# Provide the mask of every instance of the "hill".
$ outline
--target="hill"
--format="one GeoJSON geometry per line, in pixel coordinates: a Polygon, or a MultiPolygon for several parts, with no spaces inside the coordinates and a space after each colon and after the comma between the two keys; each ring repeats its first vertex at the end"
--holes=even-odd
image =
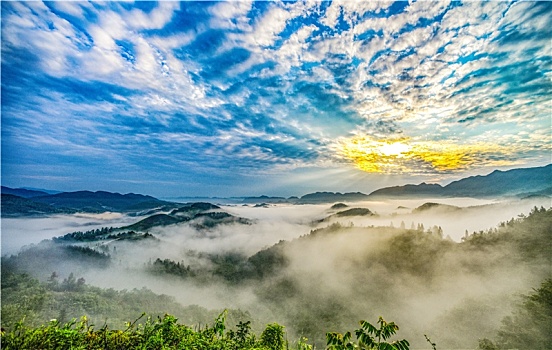
{"type": "Polygon", "coordinates": [[[448,205],[439,203],[427,202],[429,203],[425,203],[418,207],[413,210],[413,213],[415,213],[434,210],[442,212],[447,212],[461,210],[461,208],[456,206],[448,205]]]}
{"type": "Polygon", "coordinates": [[[347,193],[333,192],[315,192],[306,194],[300,197],[293,196],[288,198],[280,197],[272,197],[264,195],[256,197],[245,197],[241,202],[248,204],[260,203],[269,204],[310,204],[331,203],[343,201],[348,202],[362,201],[368,199],[368,195],[360,192],[351,192],[347,193]]]}
{"type": "Polygon", "coordinates": [[[182,221],[177,218],[164,214],[155,214],[144,219],[134,224],[122,228],[124,229],[142,231],[146,231],[154,227],[162,226],[166,226],[178,223],[182,221]]]}
{"type": "Polygon", "coordinates": [[[95,192],[87,191],[65,192],[54,194],[48,194],[44,192],[26,190],[24,189],[11,189],[6,187],[2,187],[2,215],[17,216],[42,215],[61,213],[89,212],[94,213],[109,211],[125,212],[129,213],[138,212],[146,210],[159,209],[169,210],[179,205],[177,204],[160,200],[151,196],[131,193],[127,194],[123,194],[100,191],[95,192]],[[24,196],[11,194],[6,192],[19,193],[24,196]]]}
{"type": "Polygon", "coordinates": [[[1,213],[2,217],[32,216],[40,215],[63,214],[63,213],[70,214],[76,211],[72,209],[59,207],[54,207],[50,205],[38,202],[25,198],[10,194],[1,193],[1,213]]]}
{"type": "MultiPolygon", "coordinates": [[[[279,203],[287,203],[294,202],[294,198],[274,197],[263,195],[262,196],[254,197],[247,197],[243,198],[242,202],[247,204],[264,203],[278,204],[279,203]]],[[[296,196],[295,199],[296,201],[296,196]]]]}
{"type": "Polygon", "coordinates": [[[410,184],[402,186],[396,186],[383,188],[370,193],[369,197],[399,197],[403,196],[416,197],[423,197],[444,196],[445,189],[441,185],[437,184],[430,184],[422,183],[418,185],[410,184]]]}
{"type": "Polygon", "coordinates": [[[33,200],[39,202],[48,204],[56,207],[61,206],[68,207],[80,210],[93,211],[124,211],[142,210],[150,208],[154,206],[161,206],[169,203],[157,199],[151,196],[131,193],[122,195],[122,194],[103,191],[92,192],[90,191],[78,191],[74,192],[65,192],[53,195],[34,197],[33,200]]]}
{"type": "Polygon", "coordinates": [[[156,214],[148,217],[134,224],[120,228],[126,230],[147,231],[155,227],[159,227],[188,222],[197,229],[208,229],[223,224],[237,223],[244,224],[250,224],[250,220],[243,218],[234,216],[224,211],[218,206],[210,203],[199,202],[189,204],[173,210],[168,214],[156,214]]]}
{"type": "Polygon", "coordinates": [[[472,197],[476,198],[480,197],[485,198],[507,196],[517,196],[526,193],[537,193],[540,195],[546,195],[550,193],[550,185],[552,182],[552,164],[541,167],[514,169],[506,171],[496,170],[487,175],[481,175],[468,177],[451,183],[445,186],[437,184],[430,184],[422,183],[418,185],[408,184],[408,185],[383,188],[370,193],[369,197],[472,197]]]}
{"type": "Polygon", "coordinates": [[[373,212],[366,208],[352,208],[347,210],[341,211],[335,214],[336,216],[340,217],[361,216],[371,216],[375,215],[373,212]]]}
{"type": "Polygon", "coordinates": [[[2,194],[6,194],[15,195],[24,198],[29,198],[48,195],[49,193],[43,191],[26,189],[24,188],[12,188],[4,186],[1,186],[1,192],[2,194]]]}
{"type": "Polygon", "coordinates": [[[302,204],[315,204],[322,203],[345,202],[350,202],[367,200],[369,195],[359,192],[342,193],[338,192],[316,192],[314,193],[306,194],[298,199],[297,203],[302,204]]]}
{"type": "Polygon", "coordinates": [[[552,181],[552,164],[542,167],[515,169],[507,171],[496,170],[485,176],[474,176],[455,181],[444,187],[446,196],[461,196],[465,194],[472,196],[489,197],[495,196],[514,195],[525,192],[532,192],[542,190],[549,188],[552,181]]]}

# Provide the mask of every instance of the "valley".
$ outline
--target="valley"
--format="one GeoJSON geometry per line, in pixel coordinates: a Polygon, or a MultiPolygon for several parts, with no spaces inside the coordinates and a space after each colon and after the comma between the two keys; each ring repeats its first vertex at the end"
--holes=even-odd
{"type": "Polygon", "coordinates": [[[503,321],[516,306],[516,296],[538,286],[549,277],[552,252],[548,243],[552,232],[552,215],[549,196],[481,198],[407,197],[309,204],[271,203],[251,203],[251,197],[242,204],[184,203],[162,202],[150,207],[139,205],[141,211],[127,212],[64,214],[4,218],[2,222],[2,263],[3,291],[2,326],[9,328],[25,314],[31,315],[31,324],[41,324],[54,317],[68,320],[85,315],[93,322],[119,327],[125,319],[144,312],[154,315],[172,314],[191,325],[209,322],[226,307],[233,321],[252,321],[253,330],[260,332],[265,324],[275,322],[286,325],[289,338],[305,337],[318,347],[325,345],[325,332],[338,332],[354,328],[357,320],[382,316],[401,325],[401,334],[415,348],[423,348],[426,334],[442,348],[474,348],[482,338],[497,339],[503,321]],[[36,305],[20,308],[20,295],[42,295],[36,305]],[[34,231],[42,232],[41,240],[32,241],[34,231]]]}

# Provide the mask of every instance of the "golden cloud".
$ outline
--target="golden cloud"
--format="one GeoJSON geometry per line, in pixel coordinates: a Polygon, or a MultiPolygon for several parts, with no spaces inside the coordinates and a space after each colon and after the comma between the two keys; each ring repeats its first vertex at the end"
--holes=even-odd
{"type": "Polygon", "coordinates": [[[487,143],[458,144],[450,141],[415,141],[407,137],[390,139],[376,139],[365,136],[355,136],[351,138],[342,139],[337,143],[336,152],[339,158],[353,162],[358,169],[368,172],[381,173],[405,173],[450,172],[463,170],[475,165],[510,165],[515,163],[511,158],[511,151],[503,146],[487,143]]]}

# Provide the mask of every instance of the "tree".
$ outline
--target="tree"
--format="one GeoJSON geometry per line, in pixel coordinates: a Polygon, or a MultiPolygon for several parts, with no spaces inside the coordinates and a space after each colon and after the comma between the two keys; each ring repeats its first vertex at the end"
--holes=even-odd
{"type": "Polygon", "coordinates": [[[276,323],[272,323],[267,325],[265,330],[261,333],[261,344],[267,347],[272,350],[283,350],[285,347],[284,330],[283,332],[284,327],[276,323]]]}
{"type": "Polygon", "coordinates": [[[507,317],[503,320],[503,324],[498,334],[498,344],[500,348],[510,348],[539,350],[552,349],[552,279],[547,279],[542,283],[540,288],[535,290],[532,294],[523,297],[523,301],[514,311],[512,315],[507,317]]]}
{"type": "Polygon", "coordinates": [[[359,322],[361,327],[355,331],[358,342],[357,344],[351,340],[351,333],[347,332],[343,335],[339,333],[332,332],[326,334],[328,350],[360,349],[373,350],[409,350],[409,344],[407,340],[401,340],[390,342],[386,341],[400,329],[394,322],[387,323],[381,316],[378,321],[379,328],[377,328],[365,320],[359,322]]]}
{"type": "Polygon", "coordinates": [[[58,288],[59,282],[58,280],[59,276],[55,270],[47,280],[47,285],[52,289],[58,288]]]}

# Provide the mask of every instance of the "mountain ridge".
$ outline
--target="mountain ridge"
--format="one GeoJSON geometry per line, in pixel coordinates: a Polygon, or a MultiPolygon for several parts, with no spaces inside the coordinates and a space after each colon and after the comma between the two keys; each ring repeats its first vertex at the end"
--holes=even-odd
{"type": "MultiPolygon", "coordinates": [[[[445,185],[425,183],[386,187],[374,191],[369,194],[358,192],[315,192],[306,194],[300,197],[272,197],[264,195],[257,197],[243,197],[241,202],[245,205],[255,203],[290,204],[314,204],[365,201],[373,198],[428,197],[454,197],[495,198],[507,196],[516,196],[521,198],[531,195],[545,196],[550,197],[552,193],[552,164],[540,167],[511,169],[506,171],[496,170],[486,175],[477,175],[464,178],[445,185]]],[[[96,213],[108,211],[129,212],[169,210],[178,208],[179,203],[161,200],[152,196],[132,193],[122,194],[116,192],[98,191],[84,191],[64,192],[53,194],[21,188],[17,189],[2,186],[2,216],[13,216],[46,215],[54,213],[92,212],[96,213]]]]}
{"type": "Polygon", "coordinates": [[[549,188],[552,181],[552,164],[540,167],[510,169],[506,171],[496,170],[486,175],[479,175],[467,177],[450,183],[444,186],[437,184],[430,184],[422,183],[417,185],[409,184],[401,186],[385,187],[372,192],[368,195],[371,197],[414,197],[425,196],[448,197],[490,197],[513,196],[521,195],[525,193],[544,191],[549,188]]]}

